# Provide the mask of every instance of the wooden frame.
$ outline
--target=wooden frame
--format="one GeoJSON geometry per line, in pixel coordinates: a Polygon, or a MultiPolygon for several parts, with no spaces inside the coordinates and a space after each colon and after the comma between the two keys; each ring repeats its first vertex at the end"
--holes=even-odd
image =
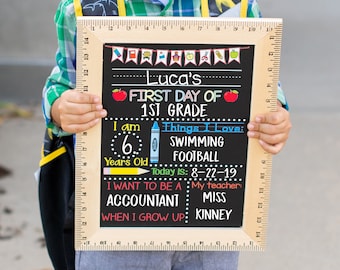
{"type": "MultiPolygon", "coordinates": [[[[142,48],[150,49],[156,54],[167,46],[169,51],[179,49],[181,45],[188,50],[195,50],[198,59],[206,48],[213,54],[216,48],[225,52],[227,56],[221,58],[226,69],[237,62],[241,62],[244,48],[251,49],[249,64],[251,68],[249,73],[240,75],[239,93],[242,93],[243,75],[250,80],[249,105],[249,115],[244,116],[228,111],[231,115],[228,120],[213,116],[209,121],[216,123],[223,120],[231,123],[241,121],[242,140],[247,142],[241,158],[246,157],[246,164],[240,164],[244,175],[235,179],[243,184],[242,211],[241,223],[236,226],[224,226],[219,222],[201,226],[199,222],[191,226],[192,216],[184,211],[176,212],[177,218],[186,218],[180,226],[170,223],[166,226],[161,225],[157,215],[148,217],[155,222],[142,225],[146,218],[141,218],[143,213],[139,212],[139,225],[133,226],[134,220],[132,210],[124,216],[120,209],[121,217],[114,215],[110,216],[111,223],[102,225],[102,207],[103,181],[110,191],[114,181],[137,182],[150,181],[156,184],[161,182],[154,173],[150,177],[151,161],[144,156],[139,167],[149,173],[148,178],[134,178],[123,170],[135,167],[130,164],[116,164],[103,161],[103,136],[114,137],[117,141],[122,134],[107,134],[106,122],[122,126],[114,116],[110,115],[91,130],[78,134],[76,140],[76,241],[76,250],[261,250],[265,248],[271,174],[271,155],[263,151],[256,140],[246,138],[246,122],[257,114],[275,110],[276,106],[280,59],[282,24],[281,19],[256,19],[146,18],[80,17],[78,21],[77,54],[77,87],[80,91],[94,93],[106,100],[109,94],[104,92],[106,78],[112,75],[105,75],[105,49],[112,53],[112,62],[118,65],[117,70],[128,69],[140,64],[141,55],[138,61],[128,57],[129,49],[137,48],[140,52],[142,48]],[[104,180],[104,170],[109,173],[112,168],[122,169],[119,176],[110,176],[104,180]],[[231,48],[238,48],[238,55],[231,59],[231,48]],[[114,57],[114,48],[120,48],[120,52],[114,57]]],[[[195,179],[198,166],[180,164],[180,160],[176,160],[179,168],[187,171],[186,177],[166,175],[167,182],[184,183],[180,188],[193,191],[193,184],[187,184],[195,181],[207,184],[216,180],[210,175],[204,175],[199,179],[195,179]]],[[[175,78],[181,76],[182,68],[186,73],[190,64],[184,68],[184,63],[159,63],[151,62],[150,69],[144,67],[141,76],[154,72],[158,74],[167,74],[165,70],[176,69],[175,78]]],[[[216,56],[211,55],[210,63],[191,63],[192,69],[205,70],[210,77],[212,68],[216,56]]],[[[153,122],[157,120],[164,128],[166,118],[149,115],[148,120],[153,122]]],[[[217,189],[220,199],[226,198],[221,189],[217,189]]],[[[112,197],[109,201],[106,193],[106,205],[113,206],[112,197]]],[[[169,194],[175,194],[175,183],[172,188],[168,188],[169,194]]],[[[122,103],[117,102],[113,107],[122,109],[122,103]]],[[[121,78],[125,74],[133,74],[125,71],[116,76],[121,78]]],[[[194,121],[207,121],[203,115],[194,121]]],[[[120,154],[112,153],[112,161],[120,154]]],[[[186,122],[189,117],[177,116],[186,122]]],[[[128,98],[133,102],[133,94],[129,94],[128,98]]],[[[109,82],[113,88],[122,88],[109,82]]],[[[129,125],[130,130],[140,126],[129,125]]],[[[222,164],[224,169],[233,162],[226,164],[222,164]]],[[[221,85],[215,88],[225,90],[221,85]]],[[[223,147],[229,138],[225,137],[223,147]]],[[[121,160],[129,159],[120,155],[121,160]]],[[[128,83],[123,78],[119,82],[128,83]]],[[[173,154],[168,146],[169,155],[173,154]]],[[[114,152],[115,145],[109,151],[114,152]]],[[[134,193],[130,185],[130,194],[134,193]]],[[[124,194],[117,191],[113,194],[124,194]]]]}

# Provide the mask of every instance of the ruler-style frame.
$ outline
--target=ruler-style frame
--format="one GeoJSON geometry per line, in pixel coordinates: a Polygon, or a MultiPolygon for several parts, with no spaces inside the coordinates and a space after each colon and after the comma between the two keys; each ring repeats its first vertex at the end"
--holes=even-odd
{"type": "MultiPolygon", "coordinates": [[[[266,243],[266,232],[267,228],[272,161],[271,155],[265,152],[254,139],[249,140],[248,149],[248,161],[246,169],[247,173],[244,206],[244,219],[242,228],[206,228],[192,227],[188,228],[150,227],[129,227],[101,228],[99,223],[100,209],[100,175],[101,123],[90,130],[77,134],[76,143],[76,175],[75,246],[77,250],[210,250],[218,251],[233,250],[264,250],[266,243]]],[[[169,44],[177,42],[199,44],[248,44],[255,45],[252,98],[250,120],[257,114],[276,110],[281,48],[282,30],[282,19],[273,19],[185,18],[99,17],[80,17],[77,22],[77,87],[79,91],[90,92],[101,96],[102,78],[102,52],[103,44],[112,42],[121,43],[148,43],[153,42],[169,44]]]]}

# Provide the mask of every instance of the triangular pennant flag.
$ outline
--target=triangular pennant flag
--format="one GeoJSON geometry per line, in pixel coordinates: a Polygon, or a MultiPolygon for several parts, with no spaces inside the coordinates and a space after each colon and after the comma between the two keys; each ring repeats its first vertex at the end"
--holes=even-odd
{"type": "Polygon", "coordinates": [[[200,50],[200,61],[199,65],[202,65],[204,63],[208,63],[210,66],[211,62],[211,49],[204,49],[200,50]]]}
{"type": "Polygon", "coordinates": [[[240,48],[229,48],[229,57],[228,64],[234,61],[238,62],[239,64],[240,62],[240,48]]]}
{"type": "Polygon", "coordinates": [[[182,51],[180,50],[173,50],[172,52],[171,50],[171,55],[170,66],[176,64],[180,66],[182,66],[182,51]]]}
{"type": "Polygon", "coordinates": [[[113,62],[117,60],[118,60],[122,62],[123,62],[123,57],[124,47],[111,47],[112,49],[112,53],[111,62],[113,62]]]}
{"type": "Polygon", "coordinates": [[[141,64],[146,63],[148,63],[152,65],[153,50],[151,49],[141,49],[141,62],[140,62],[141,64]]]}
{"type": "Polygon", "coordinates": [[[157,53],[155,65],[162,63],[166,66],[167,66],[168,50],[157,50],[157,53]]]}
{"type": "Polygon", "coordinates": [[[196,65],[197,65],[196,60],[196,54],[195,50],[185,50],[184,53],[185,62],[184,64],[185,66],[191,63],[191,64],[196,65]]]}
{"type": "Polygon", "coordinates": [[[216,63],[221,62],[225,64],[226,64],[225,53],[225,49],[214,49],[214,64],[218,64],[216,63]]]}
{"type": "Polygon", "coordinates": [[[127,63],[131,61],[137,64],[139,49],[135,48],[128,48],[127,50],[126,63],[127,63]]]}

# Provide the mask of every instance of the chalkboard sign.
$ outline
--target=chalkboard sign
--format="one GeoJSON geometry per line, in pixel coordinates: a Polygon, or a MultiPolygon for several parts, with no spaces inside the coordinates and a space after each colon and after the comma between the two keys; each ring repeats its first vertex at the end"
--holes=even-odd
{"type": "Polygon", "coordinates": [[[267,20],[238,19],[234,20],[174,19],[84,18],[78,20],[78,68],[77,87],[83,91],[95,93],[102,97],[103,106],[109,113],[98,126],[77,136],[76,191],[76,249],[133,250],[208,250],[263,249],[265,241],[265,229],[271,172],[271,157],[261,149],[255,141],[248,139],[246,125],[255,114],[275,109],[281,34],[281,23],[279,19],[267,20]]]}

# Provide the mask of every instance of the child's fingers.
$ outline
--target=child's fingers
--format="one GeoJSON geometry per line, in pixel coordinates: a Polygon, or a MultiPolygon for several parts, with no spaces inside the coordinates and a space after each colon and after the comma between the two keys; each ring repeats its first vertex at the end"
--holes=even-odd
{"type": "Polygon", "coordinates": [[[64,114],[62,116],[62,120],[65,125],[76,124],[83,124],[91,121],[95,119],[100,119],[106,116],[106,111],[104,110],[101,110],[97,111],[91,111],[81,114],[72,113],[64,114]]]}
{"type": "Polygon", "coordinates": [[[269,123],[275,125],[276,125],[288,119],[289,119],[289,112],[281,106],[278,106],[276,111],[267,113],[262,115],[257,116],[255,119],[256,122],[269,123]]]}
{"type": "Polygon", "coordinates": [[[281,151],[286,142],[288,138],[291,127],[291,123],[289,119],[289,114],[286,110],[282,108],[278,108],[278,111],[256,116],[254,121],[251,121],[247,126],[248,130],[247,134],[249,138],[253,138],[258,139],[260,144],[264,150],[270,153],[275,154],[281,151]]]}
{"type": "Polygon", "coordinates": [[[267,123],[263,123],[251,122],[247,125],[248,130],[250,131],[262,133],[270,135],[274,135],[279,133],[283,133],[286,132],[287,128],[288,128],[286,123],[284,122],[282,122],[276,125],[271,124],[267,123]]]}
{"type": "Polygon", "coordinates": [[[87,130],[95,126],[99,121],[99,117],[88,122],[80,124],[71,124],[66,127],[67,130],[64,130],[70,133],[79,133],[87,130]]]}
{"type": "Polygon", "coordinates": [[[291,128],[291,123],[289,117],[289,112],[282,108],[279,108],[278,111],[256,116],[254,121],[251,121],[248,125],[248,130],[253,131],[255,131],[267,134],[271,134],[273,135],[279,133],[289,133],[289,132],[291,128]]]}
{"type": "Polygon", "coordinates": [[[248,134],[247,134],[249,138],[254,138],[263,141],[268,144],[273,145],[284,142],[285,141],[288,139],[288,135],[286,133],[282,133],[268,134],[260,132],[252,131],[248,131],[248,134]]]}
{"type": "Polygon", "coordinates": [[[259,140],[259,143],[265,151],[271,154],[277,154],[281,151],[285,144],[284,142],[276,144],[269,144],[261,140],[259,140]]]}
{"type": "Polygon", "coordinates": [[[99,104],[100,102],[100,98],[97,96],[92,94],[80,92],[75,90],[68,90],[70,91],[66,91],[62,94],[62,98],[64,98],[67,102],[71,103],[84,104],[99,104]]]}
{"type": "Polygon", "coordinates": [[[99,120],[107,115],[106,109],[104,110],[99,97],[95,95],[87,93],[83,93],[76,90],[66,90],[53,104],[51,110],[51,117],[55,125],[59,126],[65,131],[71,133],[76,133],[90,128],[96,124],[99,120]]]}
{"type": "Polygon", "coordinates": [[[99,112],[103,110],[103,106],[101,104],[89,103],[83,103],[65,102],[67,103],[63,103],[63,105],[60,109],[61,113],[67,114],[80,115],[85,114],[91,112],[99,112]]]}
{"type": "Polygon", "coordinates": [[[87,113],[88,114],[78,115],[71,114],[69,115],[63,115],[62,123],[62,129],[67,132],[72,133],[78,133],[86,130],[93,127],[94,126],[98,123],[101,118],[105,117],[107,113],[104,109],[103,111],[99,111],[87,113]]]}

